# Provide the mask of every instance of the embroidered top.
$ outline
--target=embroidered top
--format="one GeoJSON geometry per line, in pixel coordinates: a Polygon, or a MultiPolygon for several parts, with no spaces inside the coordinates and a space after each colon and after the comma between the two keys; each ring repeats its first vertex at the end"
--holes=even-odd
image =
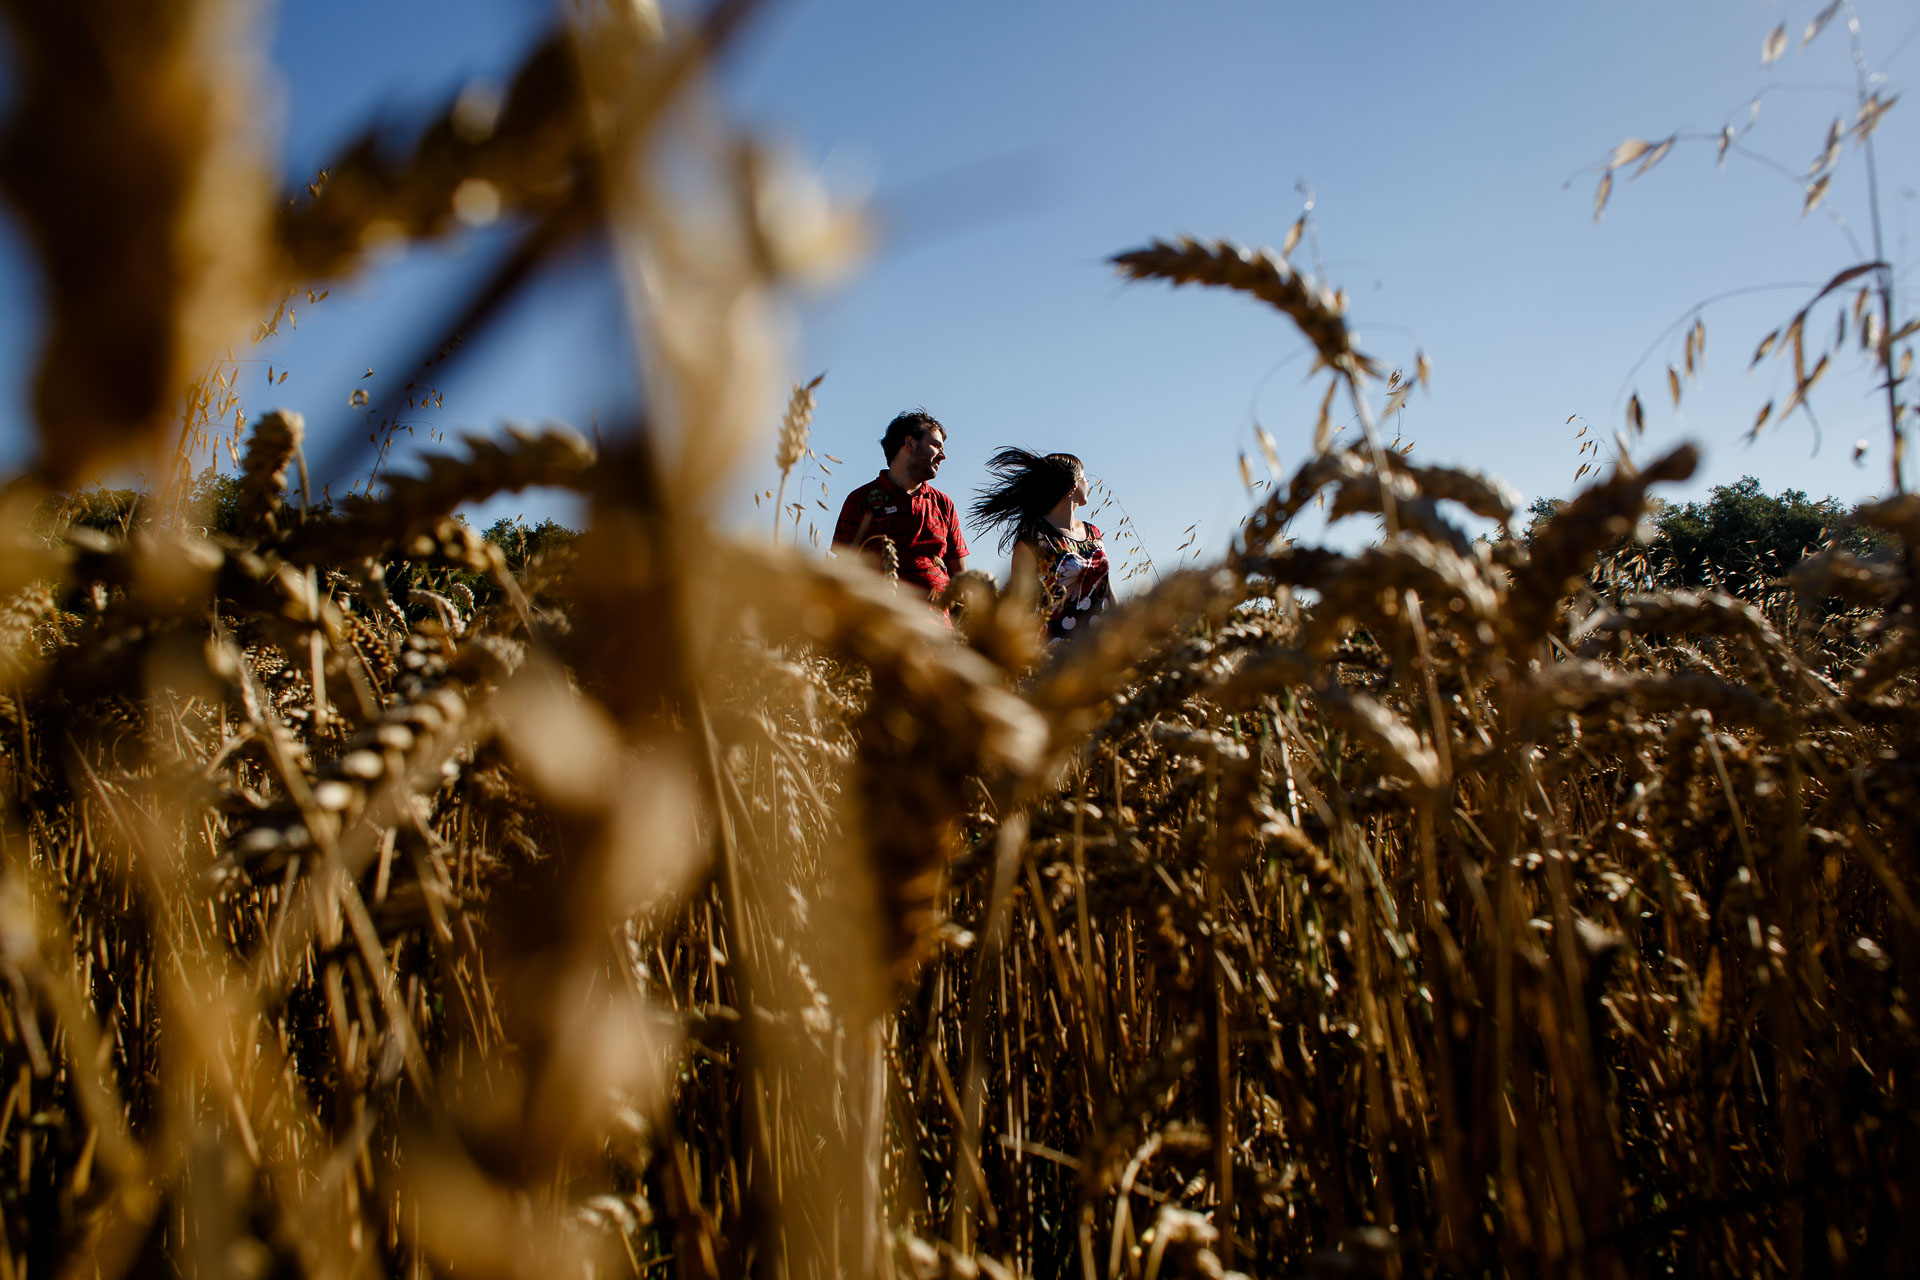
{"type": "Polygon", "coordinates": [[[1040,576],[1041,604],[1047,615],[1047,639],[1062,639],[1075,634],[1114,603],[1109,564],[1099,528],[1089,521],[1083,522],[1085,537],[1076,540],[1044,519],[1032,528],[1028,542],[1034,548],[1040,576]]]}
{"type": "Polygon", "coordinates": [[[852,546],[867,554],[868,562],[877,564],[878,538],[891,537],[899,554],[899,580],[915,585],[933,597],[939,596],[950,582],[949,564],[969,554],[953,500],[927,483],[911,494],[900,488],[884,469],[874,481],[850,492],[844,502],[831,540],[835,547],[852,546]]]}

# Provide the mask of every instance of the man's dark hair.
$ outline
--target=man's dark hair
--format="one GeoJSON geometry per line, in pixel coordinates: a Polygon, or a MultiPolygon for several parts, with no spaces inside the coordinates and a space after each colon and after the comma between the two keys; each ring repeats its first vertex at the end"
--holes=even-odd
{"type": "Polygon", "coordinates": [[[889,465],[907,439],[920,439],[931,429],[946,430],[942,424],[923,409],[902,411],[891,420],[880,442],[889,465]]]}

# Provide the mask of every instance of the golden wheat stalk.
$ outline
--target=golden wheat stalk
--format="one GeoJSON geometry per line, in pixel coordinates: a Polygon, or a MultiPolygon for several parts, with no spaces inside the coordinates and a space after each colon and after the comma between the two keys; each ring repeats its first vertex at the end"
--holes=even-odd
{"type": "Polygon", "coordinates": [[[456,96],[403,156],[393,156],[369,134],[325,167],[302,199],[289,200],[280,211],[276,228],[281,251],[294,277],[305,284],[344,275],[403,239],[433,237],[517,213],[539,213],[552,208],[571,191],[590,149],[577,55],[568,36],[557,32],[526,55],[502,94],[476,82],[456,96]]]}
{"type": "Polygon", "coordinates": [[[1645,508],[1647,492],[1653,484],[1683,481],[1693,474],[1700,454],[1692,445],[1682,445],[1638,470],[1623,465],[1606,479],[1586,488],[1559,509],[1527,545],[1524,562],[1514,568],[1503,623],[1509,646],[1518,652],[1547,632],[1567,590],[1591,564],[1596,554],[1607,544],[1631,533],[1645,508]]]}
{"type": "Polygon", "coordinates": [[[1193,283],[1221,286],[1252,294],[1288,316],[1315,347],[1320,362],[1351,377],[1379,375],[1379,363],[1355,350],[1344,318],[1346,304],[1344,296],[1299,273],[1278,256],[1267,250],[1251,250],[1227,240],[1207,242],[1184,236],[1174,243],[1154,239],[1147,247],[1118,254],[1109,260],[1132,280],[1163,279],[1174,285],[1193,283]]]}
{"type": "Polygon", "coordinates": [[[289,410],[272,410],[254,421],[242,467],[235,520],[236,532],[245,537],[277,532],[288,467],[300,449],[304,433],[304,419],[299,413],[289,410]]]}
{"type": "Polygon", "coordinates": [[[338,519],[309,522],[293,533],[280,549],[288,559],[305,563],[352,559],[378,552],[381,548],[434,534],[439,524],[461,506],[503,492],[513,492],[532,487],[579,487],[590,474],[596,455],[590,444],[570,429],[553,425],[538,430],[509,425],[505,441],[481,437],[467,437],[465,458],[437,452],[424,456],[424,473],[388,477],[384,494],[378,497],[353,497],[340,503],[338,519]]]}
{"type": "Polygon", "coordinates": [[[156,6],[133,0],[83,0],[51,6],[21,0],[4,7],[20,78],[0,160],[0,182],[38,249],[46,281],[50,325],[34,392],[43,464],[52,482],[63,487],[92,479],[100,467],[155,449],[179,391],[211,355],[242,337],[262,295],[267,264],[264,246],[271,187],[253,105],[260,62],[248,43],[252,5],[242,0],[199,0],[156,6]]]}
{"type": "Polygon", "coordinates": [[[824,378],[823,372],[807,383],[794,385],[783,417],[776,448],[775,461],[780,477],[773,508],[775,539],[777,543],[784,503],[784,493],[791,470],[807,455],[811,421],[816,407],[815,390],[824,378]]]}

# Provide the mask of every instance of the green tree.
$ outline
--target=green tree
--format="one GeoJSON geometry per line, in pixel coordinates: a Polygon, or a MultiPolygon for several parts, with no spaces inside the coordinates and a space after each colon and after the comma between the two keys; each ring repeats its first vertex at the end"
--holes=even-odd
{"type": "Polygon", "coordinates": [[[532,526],[525,525],[516,517],[503,517],[487,528],[482,535],[500,548],[510,571],[517,574],[523,571],[530,560],[565,547],[579,537],[579,533],[550,518],[532,526]]]}
{"type": "MultiPolygon", "coordinates": [[[[1705,500],[1678,504],[1658,504],[1650,514],[1653,535],[1642,551],[1654,585],[1670,589],[1716,588],[1747,597],[1757,595],[1770,583],[1789,573],[1805,556],[1830,545],[1859,553],[1872,553],[1883,541],[1872,531],[1854,524],[1849,509],[1833,497],[1811,499],[1804,491],[1789,489],[1777,494],[1765,493],[1757,479],[1747,476],[1732,484],[1715,486],[1705,500]]],[[[1564,502],[1543,497],[1531,504],[1527,539],[1532,540],[1564,502]]],[[[1608,554],[1627,551],[1626,539],[1608,554]]]]}
{"type": "Polygon", "coordinates": [[[1847,526],[1847,509],[1831,497],[1814,501],[1804,491],[1789,489],[1775,495],[1764,492],[1756,479],[1748,475],[1734,484],[1715,486],[1706,500],[1671,506],[1656,518],[1653,552],[1664,577],[1672,586],[1722,588],[1738,594],[1752,594],[1770,581],[1782,577],[1807,555],[1834,538],[1844,542],[1854,536],[1847,526]]]}

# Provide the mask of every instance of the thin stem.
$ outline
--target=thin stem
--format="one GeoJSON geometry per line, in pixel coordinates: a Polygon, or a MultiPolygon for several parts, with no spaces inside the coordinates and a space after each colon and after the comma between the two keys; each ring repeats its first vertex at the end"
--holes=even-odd
{"type": "Polygon", "coordinates": [[[1708,307],[1736,297],[1757,293],[1786,290],[1812,290],[1820,288],[1820,281],[1791,281],[1740,287],[1724,291],[1694,303],[1652,341],[1630,368],[1617,388],[1612,407],[1617,409],[1629,390],[1639,372],[1663,345],[1677,332],[1701,316],[1708,307]]]}
{"type": "MultiPolygon", "coordinates": [[[[1863,131],[1861,143],[1865,156],[1869,209],[1874,258],[1882,264],[1875,273],[1876,287],[1880,302],[1883,338],[1880,350],[1875,353],[1886,373],[1884,383],[1891,448],[1890,466],[1895,494],[1903,493],[1903,442],[1900,428],[1897,384],[1891,359],[1894,309],[1894,279],[1892,267],[1885,260],[1876,158],[1872,130],[1863,131]]],[[[1852,0],[1848,0],[1846,8],[1853,59],[1855,64],[1857,106],[1863,112],[1868,100],[1869,73],[1861,40],[1859,19],[1852,0]]]]}
{"type": "MultiPolygon", "coordinates": [[[[1907,483],[1900,472],[1905,450],[1901,436],[1901,402],[1899,398],[1899,381],[1893,374],[1893,267],[1887,260],[1884,238],[1880,229],[1880,164],[1874,152],[1874,133],[1865,129],[1860,138],[1860,150],[1866,153],[1866,208],[1874,229],[1874,259],[1880,262],[1880,271],[1874,272],[1874,287],[1880,296],[1880,332],[1885,335],[1876,354],[1884,371],[1887,394],[1887,434],[1893,444],[1893,457],[1886,462],[1893,470],[1893,492],[1907,492],[1907,483]]],[[[1866,84],[1870,78],[1866,69],[1866,55],[1860,46],[1860,16],[1853,8],[1853,0],[1847,0],[1847,33],[1853,41],[1853,63],[1860,109],[1866,109],[1866,84]]]]}
{"type": "Polygon", "coordinates": [[[1122,523],[1132,531],[1135,543],[1145,560],[1148,571],[1152,573],[1156,583],[1162,580],[1150,553],[1139,536],[1138,527],[1125,506],[1113,489],[1102,481],[1096,481],[1108,496],[1105,500],[1111,501],[1121,513],[1122,523]]]}
{"type": "Polygon", "coordinates": [[[1340,371],[1346,382],[1353,403],[1360,419],[1362,429],[1380,485],[1382,519],[1386,537],[1390,542],[1400,532],[1396,501],[1391,489],[1391,472],[1386,462],[1384,450],[1380,442],[1372,411],[1362,384],[1362,376],[1354,366],[1340,371]]]}

